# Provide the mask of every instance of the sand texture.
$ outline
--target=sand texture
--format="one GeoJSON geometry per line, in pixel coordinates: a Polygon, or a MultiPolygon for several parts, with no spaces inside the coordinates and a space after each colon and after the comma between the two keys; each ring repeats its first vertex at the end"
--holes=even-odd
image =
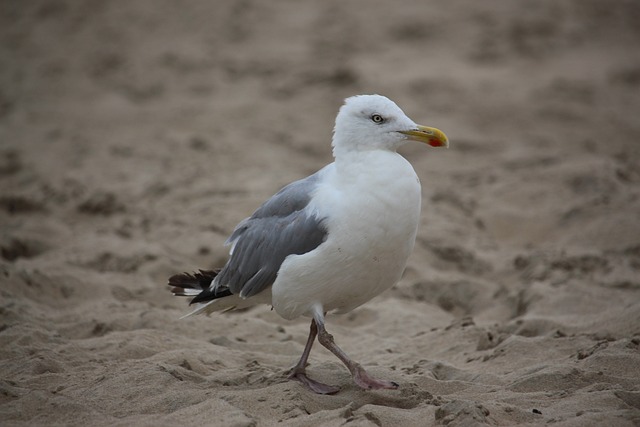
{"type": "Polygon", "coordinates": [[[0,2],[0,418],[1,426],[171,426],[186,425],[239,426],[516,426],[640,426],[640,3],[631,0],[345,1],[24,0],[0,2]],[[444,129],[452,142],[449,151],[413,144],[400,150],[414,166],[423,184],[423,217],[416,245],[401,283],[348,315],[328,317],[327,326],[343,349],[376,375],[402,384],[398,391],[358,390],[341,362],[320,346],[313,347],[309,374],[343,389],[337,395],[319,396],[286,379],[286,372],[300,357],[308,332],[308,319],[285,321],[265,305],[241,312],[178,320],[187,310],[186,300],[172,297],[165,284],[170,274],[223,265],[227,255],[223,243],[236,224],[284,184],[306,176],[331,161],[330,140],[334,117],[344,97],[375,92],[391,97],[415,122],[444,129]]]}

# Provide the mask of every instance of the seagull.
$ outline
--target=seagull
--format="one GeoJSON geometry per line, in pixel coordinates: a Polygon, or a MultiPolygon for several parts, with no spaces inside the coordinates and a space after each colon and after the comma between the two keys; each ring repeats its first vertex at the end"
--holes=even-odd
{"type": "Polygon", "coordinates": [[[185,316],[244,308],[259,304],[269,304],[282,317],[289,320],[302,316],[311,318],[310,331],[302,356],[288,375],[318,394],[334,394],[340,389],[317,381],[307,376],[306,367],[315,338],[346,366],[356,384],[366,390],[399,388],[399,383],[375,378],[340,348],[325,327],[325,315],[348,313],[399,282],[415,242],[421,210],[421,187],[419,179],[409,162],[396,151],[408,141],[417,141],[433,147],[449,147],[448,139],[441,130],[416,124],[391,99],[378,95],[358,95],[346,99],[336,118],[332,141],[334,161],[310,176],[287,185],[266,201],[249,217],[239,223],[225,243],[231,247],[229,259],[221,269],[178,274],[170,277],[168,283],[174,295],[193,297],[190,302],[197,308],[185,316]]]}

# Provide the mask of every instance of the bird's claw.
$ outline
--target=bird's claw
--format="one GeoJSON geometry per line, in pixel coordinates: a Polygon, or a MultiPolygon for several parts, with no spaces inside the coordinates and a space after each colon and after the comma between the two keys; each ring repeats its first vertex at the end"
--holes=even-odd
{"type": "Polygon", "coordinates": [[[312,391],[318,394],[334,394],[338,392],[340,388],[321,383],[308,377],[305,372],[298,372],[294,371],[289,374],[289,379],[296,380],[300,382],[312,391]]]}
{"type": "Polygon", "coordinates": [[[367,390],[388,389],[394,390],[399,388],[399,384],[395,382],[391,381],[384,380],[378,379],[372,376],[365,371],[362,367],[358,366],[355,370],[353,377],[355,383],[360,387],[367,390]]]}

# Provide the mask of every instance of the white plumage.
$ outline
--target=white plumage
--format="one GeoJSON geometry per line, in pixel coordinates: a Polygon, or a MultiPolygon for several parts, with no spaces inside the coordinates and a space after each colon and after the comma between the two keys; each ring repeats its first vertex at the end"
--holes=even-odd
{"type": "Polygon", "coordinates": [[[322,170],[321,180],[308,207],[316,216],[326,218],[327,237],[325,242],[312,251],[302,255],[288,257],[282,265],[272,289],[272,304],[278,314],[287,319],[313,314],[312,307],[319,304],[325,312],[347,312],[364,303],[387,289],[399,280],[414,244],[420,215],[420,184],[415,172],[406,160],[396,153],[385,150],[374,150],[353,155],[349,162],[337,162],[322,170]]]}

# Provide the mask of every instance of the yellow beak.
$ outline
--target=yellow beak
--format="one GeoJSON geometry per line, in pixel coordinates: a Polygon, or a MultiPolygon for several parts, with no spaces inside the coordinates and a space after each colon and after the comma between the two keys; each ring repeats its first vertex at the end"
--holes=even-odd
{"type": "Polygon", "coordinates": [[[418,125],[416,129],[405,131],[400,131],[401,134],[407,135],[409,140],[425,143],[433,147],[443,147],[448,148],[449,144],[448,138],[443,132],[438,129],[426,126],[418,125]]]}

